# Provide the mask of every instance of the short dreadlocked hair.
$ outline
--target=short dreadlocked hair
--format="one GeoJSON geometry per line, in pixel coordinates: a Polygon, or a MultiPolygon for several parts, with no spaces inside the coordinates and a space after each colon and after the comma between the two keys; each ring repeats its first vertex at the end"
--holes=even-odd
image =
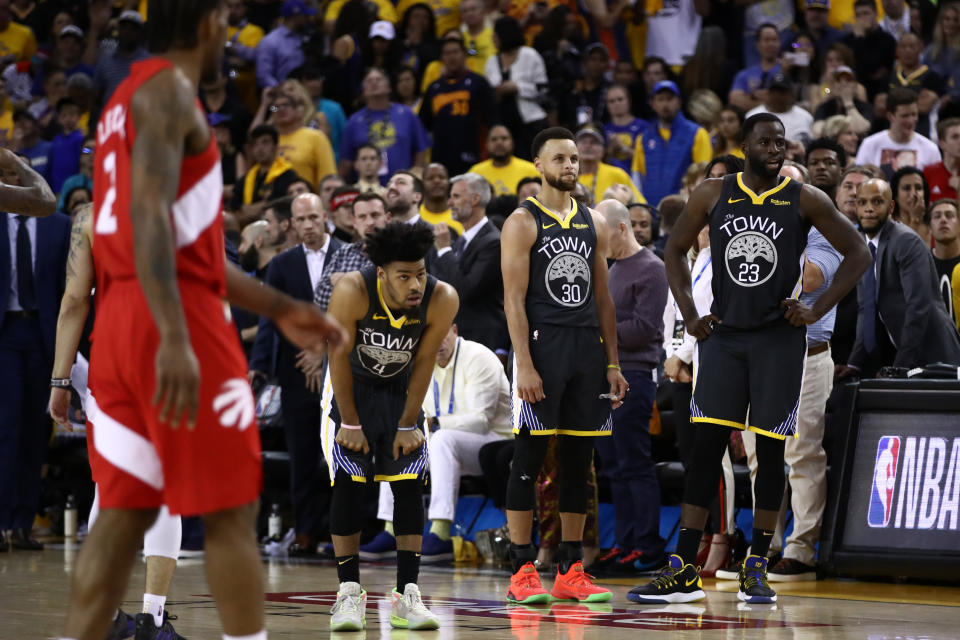
{"type": "Polygon", "coordinates": [[[375,266],[384,267],[393,262],[416,262],[425,258],[434,242],[434,231],[430,225],[419,221],[412,225],[403,221],[391,221],[384,228],[373,230],[364,242],[365,253],[375,266]]]}

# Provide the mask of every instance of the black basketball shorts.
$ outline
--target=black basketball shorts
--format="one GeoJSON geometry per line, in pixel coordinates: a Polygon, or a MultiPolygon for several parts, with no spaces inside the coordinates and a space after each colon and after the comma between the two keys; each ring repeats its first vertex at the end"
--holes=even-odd
{"type": "Polygon", "coordinates": [[[512,391],[513,431],[518,434],[524,427],[533,435],[605,436],[612,433],[611,402],[598,396],[609,393],[609,384],[606,377],[607,362],[603,343],[598,329],[587,327],[565,327],[553,325],[531,326],[529,346],[534,367],[542,379],[545,398],[532,404],[520,399],[516,385],[517,371],[514,363],[512,391]]]}
{"type": "Polygon", "coordinates": [[[691,402],[691,422],[696,423],[710,423],[753,432],[782,440],[789,436],[796,437],[797,420],[806,360],[806,328],[793,326],[784,321],[760,329],[742,330],[719,326],[708,339],[699,343],[699,366],[695,366],[693,396],[691,402]]]}

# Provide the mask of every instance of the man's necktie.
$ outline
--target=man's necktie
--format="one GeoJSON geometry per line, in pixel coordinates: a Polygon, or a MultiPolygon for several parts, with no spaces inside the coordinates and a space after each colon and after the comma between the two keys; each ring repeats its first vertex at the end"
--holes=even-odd
{"type": "Polygon", "coordinates": [[[876,247],[868,242],[872,257],[871,263],[864,276],[863,300],[861,326],[862,330],[862,341],[865,348],[868,352],[873,352],[876,346],[876,317],[877,311],[876,307],[877,287],[875,264],[876,260],[876,247]]]}
{"type": "Polygon", "coordinates": [[[17,215],[18,226],[16,242],[17,252],[16,260],[17,270],[17,286],[19,302],[22,309],[26,311],[32,311],[36,309],[36,294],[33,267],[32,249],[27,224],[27,216],[17,215]]]}

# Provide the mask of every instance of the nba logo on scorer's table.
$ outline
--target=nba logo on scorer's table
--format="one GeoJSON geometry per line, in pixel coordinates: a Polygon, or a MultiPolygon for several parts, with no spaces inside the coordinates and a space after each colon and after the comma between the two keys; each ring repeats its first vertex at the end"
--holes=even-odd
{"type": "Polygon", "coordinates": [[[899,436],[883,436],[879,440],[871,489],[871,497],[867,515],[868,525],[876,528],[888,526],[891,518],[893,497],[898,468],[901,440],[899,436]]]}

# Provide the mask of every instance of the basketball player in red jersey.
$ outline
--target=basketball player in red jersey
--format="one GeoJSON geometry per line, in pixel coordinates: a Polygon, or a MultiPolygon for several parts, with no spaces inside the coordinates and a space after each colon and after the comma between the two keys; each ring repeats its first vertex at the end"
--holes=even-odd
{"type": "Polygon", "coordinates": [[[293,343],[314,352],[343,343],[345,333],[311,304],[298,302],[243,275],[225,261],[221,203],[222,181],[218,148],[196,97],[200,81],[217,76],[226,39],[228,11],[223,0],[149,0],[150,49],[159,56],[135,63],[104,109],[97,131],[93,251],[97,283],[97,314],[92,340],[88,413],[100,483],[101,513],[77,560],[66,638],[101,640],[122,597],[142,538],[163,503],[175,514],[204,516],[207,579],[217,604],[226,640],[264,640],[263,587],[254,523],[261,482],[261,459],[253,396],[246,380],[246,362],[230,318],[228,302],[272,319],[293,343]]]}

